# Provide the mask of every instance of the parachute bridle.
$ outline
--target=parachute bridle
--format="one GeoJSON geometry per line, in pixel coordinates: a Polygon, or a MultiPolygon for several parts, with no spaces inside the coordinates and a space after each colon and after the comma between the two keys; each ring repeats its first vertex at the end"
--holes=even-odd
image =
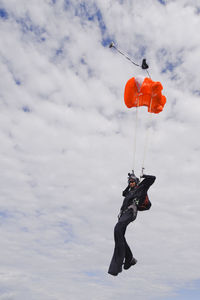
{"type": "Polygon", "coordinates": [[[151,78],[151,77],[147,69],[149,68],[148,64],[146,62],[146,58],[143,58],[142,63],[141,65],[140,65],[136,63],[126,54],[119,49],[114,43],[115,42],[111,42],[109,46],[109,48],[113,48],[119,53],[125,57],[127,59],[133,64],[136,66],[141,68],[146,71],[149,78],[151,78]]]}

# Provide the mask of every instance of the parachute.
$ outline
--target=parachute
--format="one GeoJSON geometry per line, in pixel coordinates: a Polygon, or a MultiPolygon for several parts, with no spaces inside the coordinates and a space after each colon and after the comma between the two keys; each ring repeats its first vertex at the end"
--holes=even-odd
{"type": "Polygon", "coordinates": [[[148,108],[148,112],[153,113],[160,113],[163,109],[164,106],[166,102],[166,98],[161,92],[163,88],[161,83],[159,82],[155,82],[150,78],[132,77],[134,78],[129,79],[127,83],[126,84],[124,94],[124,99],[125,103],[128,108],[142,106],[147,106],[148,108]]]}

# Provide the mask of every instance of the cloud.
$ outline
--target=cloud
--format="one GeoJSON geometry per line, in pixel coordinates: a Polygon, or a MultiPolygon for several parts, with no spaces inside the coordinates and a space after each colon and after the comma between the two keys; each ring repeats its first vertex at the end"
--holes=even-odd
{"type": "Polygon", "coordinates": [[[1,259],[0,286],[0,299],[63,299],[67,296],[71,299],[129,299],[176,299],[176,295],[183,295],[191,284],[199,280],[199,244],[198,240],[199,224],[199,143],[198,137],[199,123],[199,82],[198,78],[199,44],[198,30],[199,26],[198,5],[197,1],[75,1],[20,1],[13,1],[1,1],[0,10],[1,35],[0,58],[0,106],[1,110],[0,129],[1,200],[0,205],[1,259]],[[124,86],[128,79],[143,72],[108,46],[112,40],[135,61],[140,63],[145,56],[150,66],[149,71],[153,80],[163,83],[163,93],[167,98],[166,110],[149,118],[145,107],[139,111],[135,172],[140,173],[142,164],[146,130],[150,123],[148,150],[145,162],[145,171],[156,175],[157,179],[149,193],[153,208],[148,212],[140,213],[136,221],[128,227],[127,238],[138,260],[136,267],[113,279],[107,272],[113,249],[113,229],[122,200],[121,193],[126,185],[126,177],[133,167],[135,112],[126,108],[123,101],[124,86]]]}

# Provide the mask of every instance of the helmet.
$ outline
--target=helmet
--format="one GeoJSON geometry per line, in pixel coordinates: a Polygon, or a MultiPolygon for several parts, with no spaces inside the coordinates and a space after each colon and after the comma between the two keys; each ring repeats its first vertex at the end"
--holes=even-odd
{"type": "Polygon", "coordinates": [[[136,177],[133,171],[132,173],[128,173],[128,182],[129,184],[132,180],[133,181],[137,184],[139,183],[139,178],[136,177]]]}

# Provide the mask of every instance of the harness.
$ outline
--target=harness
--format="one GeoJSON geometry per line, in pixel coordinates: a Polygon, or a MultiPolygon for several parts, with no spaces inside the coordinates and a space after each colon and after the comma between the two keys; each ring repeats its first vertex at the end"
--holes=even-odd
{"type": "Polygon", "coordinates": [[[138,209],[137,206],[136,202],[136,198],[135,197],[132,201],[132,204],[128,206],[128,208],[123,211],[122,214],[123,214],[130,210],[131,209],[132,210],[134,219],[136,218],[138,209]]]}

